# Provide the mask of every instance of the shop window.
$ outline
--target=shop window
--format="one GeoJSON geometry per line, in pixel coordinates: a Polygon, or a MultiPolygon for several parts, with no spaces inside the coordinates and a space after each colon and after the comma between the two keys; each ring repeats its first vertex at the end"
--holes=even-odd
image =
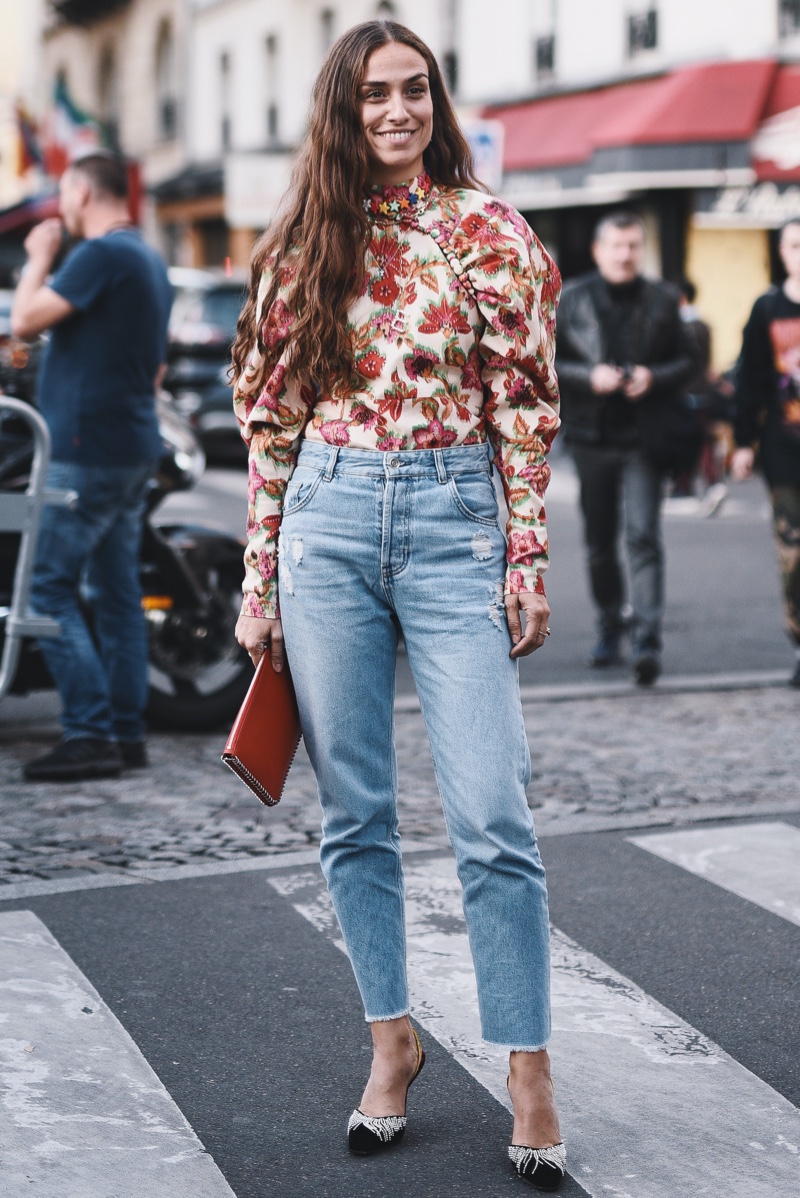
{"type": "Polygon", "coordinates": [[[555,35],[550,35],[536,38],[534,42],[534,74],[537,81],[544,81],[552,78],[555,72],[555,35]]]}
{"type": "Polygon", "coordinates": [[[229,254],[229,229],[223,218],[214,218],[198,222],[197,229],[199,236],[202,260],[198,265],[213,267],[223,266],[229,254]]]}
{"type": "Polygon", "coordinates": [[[793,37],[800,33],[800,0],[779,0],[778,11],[779,35],[782,39],[793,37]]]}
{"type": "Polygon", "coordinates": [[[658,28],[657,11],[652,8],[646,12],[629,15],[627,19],[627,51],[629,57],[634,57],[638,54],[656,49],[658,40],[658,28]]]}
{"type": "Polygon", "coordinates": [[[156,41],[155,67],[156,87],[156,126],[158,139],[164,142],[173,140],[177,136],[178,128],[178,112],[175,45],[171,24],[167,19],[160,23],[156,41]]]}

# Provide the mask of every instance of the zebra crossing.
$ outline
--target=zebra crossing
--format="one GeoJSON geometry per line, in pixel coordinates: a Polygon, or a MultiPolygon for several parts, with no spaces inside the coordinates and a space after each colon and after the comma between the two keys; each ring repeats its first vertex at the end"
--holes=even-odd
{"type": "MultiPolygon", "coordinates": [[[[661,971],[683,976],[663,945],[680,945],[687,909],[695,910],[708,936],[687,966],[686,985],[695,1000],[710,982],[697,962],[703,954],[717,971],[716,952],[735,960],[736,928],[742,928],[741,955],[755,953],[752,970],[770,972],[770,958],[759,959],[759,928],[796,979],[800,954],[800,828],[776,821],[629,834],[545,838],[542,847],[553,899],[552,973],[554,1026],[551,1053],[571,1176],[564,1191],[599,1198],[675,1198],[689,1193],[715,1198],[795,1198],[800,1191],[800,1114],[757,1060],[744,1065],[734,1035],[710,1036],[707,1028],[652,992],[661,971]],[[631,967],[623,970],[606,960],[613,944],[624,944],[631,967]],[[672,938],[650,946],[650,932],[672,925],[672,938]],[[621,911],[643,911],[644,923],[620,923],[621,911]],[[723,912],[727,943],[714,933],[723,912]],[[673,898],[689,892],[683,911],[673,898]],[[591,860],[596,872],[579,870],[591,860]]],[[[325,1188],[316,1190],[302,1160],[280,1155],[281,1135],[270,1150],[274,1180],[249,1181],[228,1151],[237,1129],[203,1120],[203,1105],[185,1088],[174,1098],[127,1028],[101,996],[94,964],[81,970],[48,926],[64,896],[31,899],[37,911],[0,909],[0,1087],[5,1115],[0,1127],[1,1190],[12,1198],[29,1193],[55,1198],[288,1198],[314,1193],[347,1198],[402,1192],[421,1198],[500,1193],[501,1173],[496,1192],[478,1177],[449,1190],[440,1182],[424,1183],[424,1168],[393,1190],[390,1179],[414,1161],[413,1141],[370,1173],[332,1172],[325,1188]]],[[[453,1086],[459,1074],[472,1079],[464,1122],[485,1120],[507,1102],[505,1055],[480,1040],[475,986],[452,857],[439,850],[407,854],[406,865],[409,968],[414,1019],[443,1051],[421,1086],[453,1086]],[[443,1062],[450,1062],[449,1082],[442,1081],[443,1062]]],[[[186,910],[199,910],[207,892],[206,939],[226,886],[239,885],[229,898],[233,911],[247,897],[255,914],[270,891],[275,929],[284,911],[294,962],[280,978],[291,982],[300,964],[320,990],[317,1009],[325,1013],[337,1000],[327,948],[346,973],[339,933],[319,871],[306,858],[286,867],[255,871],[213,878],[110,887],[106,907],[120,904],[120,925],[156,906],[155,928],[185,893],[186,910]]],[[[266,972],[263,1004],[270,1010],[269,1031],[278,1040],[286,1034],[280,1013],[298,987],[266,972]]],[[[754,1027],[775,1017],[766,994],[761,1008],[731,980],[730,1007],[746,1001],[754,1027]]],[[[785,1040],[797,1077],[797,992],[789,1025],[772,1028],[772,1039],[785,1040]]],[[[171,1013],[163,1001],[152,1009],[177,1039],[183,1012],[171,1013]]],[[[211,965],[221,947],[231,931],[230,921],[207,946],[211,965]]],[[[285,1098],[263,1113],[279,1129],[285,1098]]],[[[242,934],[255,947],[259,942],[255,924],[242,934]]],[[[247,1077],[233,1082],[245,1094],[247,1077]]]]}
{"type": "MultiPolygon", "coordinates": [[[[570,1156],[570,1172],[593,1198],[611,1194],[619,1198],[671,1198],[686,1193],[751,1198],[757,1192],[777,1198],[795,1198],[800,1190],[800,1113],[790,1102],[686,1022],[556,928],[552,937],[553,1062],[570,1156]]],[[[416,858],[406,871],[409,971],[413,1017],[499,1102],[512,1109],[505,1085],[507,1054],[484,1043],[480,1037],[477,997],[454,862],[449,856],[426,860],[416,858]]],[[[629,838],[630,842],[800,924],[800,829],[773,824],[671,832],[629,838]]],[[[317,873],[272,877],[271,884],[320,932],[344,950],[328,896],[317,873]]]]}

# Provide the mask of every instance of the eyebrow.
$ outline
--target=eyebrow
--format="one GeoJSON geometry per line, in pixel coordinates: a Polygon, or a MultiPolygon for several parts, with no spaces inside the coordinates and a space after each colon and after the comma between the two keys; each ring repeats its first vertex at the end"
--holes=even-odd
{"type": "MultiPolygon", "coordinates": [[[[424,72],[420,72],[402,81],[407,84],[421,79],[428,80],[428,75],[424,72]]],[[[365,81],[360,86],[366,88],[371,87],[384,87],[388,85],[385,81],[365,81]]]]}

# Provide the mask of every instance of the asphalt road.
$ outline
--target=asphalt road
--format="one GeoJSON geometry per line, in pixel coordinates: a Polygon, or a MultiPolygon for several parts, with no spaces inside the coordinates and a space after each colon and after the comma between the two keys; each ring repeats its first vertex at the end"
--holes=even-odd
{"type": "MultiPolygon", "coordinates": [[[[790,669],[791,656],[783,628],[777,562],[770,529],[768,499],[763,484],[758,480],[748,484],[730,486],[729,496],[716,515],[704,519],[698,504],[691,500],[667,501],[664,524],[667,564],[667,590],[664,668],[667,676],[790,669]]],[[[627,668],[600,672],[588,670],[585,663],[594,639],[594,619],[588,593],[576,481],[570,459],[562,452],[553,457],[553,480],[546,500],[551,541],[551,566],[546,579],[554,632],[546,646],[520,665],[522,685],[553,685],[628,679],[627,668]]],[[[246,506],[244,469],[210,469],[197,491],[173,497],[160,509],[159,520],[191,519],[221,527],[237,536],[243,535],[246,506]]],[[[398,689],[401,694],[414,690],[404,658],[399,665],[398,689]]]]}
{"type": "MultiPolygon", "coordinates": [[[[368,1071],[369,1048],[356,988],[326,911],[317,868],[287,859],[275,869],[54,894],[0,903],[0,939],[12,911],[26,910],[42,922],[131,1037],[215,1161],[221,1176],[193,1190],[183,1187],[175,1155],[163,1165],[175,1196],[257,1198],[375,1198],[400,1194],[423,1198],[480,1198],[522,1191],[503,1159],[511,1122],[503,1103],[503,1057],[478,1048],[475,1004],[459,964],[466,941],[449,864],[434,853],[416,853],[407,860],[412,910],[412,1003],[429,1061],[409,1099],[410,1126],[404,1146],[378,1159],[352,1159],[344,1149],[344,1125],[368,1071]]],[[[794,1005],[800,982],[800,907],[785,909],[793,884],[785,862],[767,896],[755,890],[756,902],[732,892],[729,835],[764,836],[762,854],[799,835],[800,816],[779,824],[707,826],[700,852],[722,862],[720,875],[709,878],[658,857],[623,833],[549,836],[542,841],[554,926],[554,1070],[573,1175],[560,1193],[665,1198],[688,1192],[730,1198],[794,1198],[800,1125],[800,1030],[794,1005]]],[[[65,1198],[143,1198],[169,1192],[137,1181],[133,1120],[119,1103],[112,1109],[118,1165],[114,1185],[98,1185],[90,1137],[108,1133],[91,1125],[87,1090],[101,1053],[125,1053],[125,1044],[97,1042],[76,1067],[68,1003],[47,1040],[37,1030],[36,980],[28,975],[25,985],[0,989],[0,1011],[22,1033],[16,1049],[37,1078],[19,1077],[9,1039],[3,1070],[14,1077],[5,1132],[7,1177],[24,1178],[5,1192],[13,1198],[33,1192],[65,1198]],[[45,1063],[51,1068],[51,1109],[37,1122],[45,1063]],[[40,1170],[54,1141],[60,1143],[59,1170],[40,1170]],[[85,1120],[86,1131],[58,1114],[58,1101],[85,1120]]],[[[91,997],[82,1018],[104,1014],[91,997]]]]}

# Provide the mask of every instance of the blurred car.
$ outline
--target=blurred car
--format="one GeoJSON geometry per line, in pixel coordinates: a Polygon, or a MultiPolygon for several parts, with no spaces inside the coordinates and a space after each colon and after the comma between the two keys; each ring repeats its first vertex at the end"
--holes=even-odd
{"type": "Polygon", "coordinates": [[[28,402],[33,402],[35,393],[36,379],[42,345],[41,339],[37,339],[33,342],[24,342],[12,335],[11,328],[11,312],[14,293],[12,290],[0,290],[0,391],[28,402]]]}
{"type": "Polygon", "coordinates": [[[228,376],[231,346],[235,336],[237,320],[245,299],[247,279],[243,273],[228,274],[220,271],[171,268],[169,274],[175,293],[169,328],[168,362],[164,385],[199,437],[209,459],[245,461],[246,453],[232,409],[232,391],[228,376]]]}

